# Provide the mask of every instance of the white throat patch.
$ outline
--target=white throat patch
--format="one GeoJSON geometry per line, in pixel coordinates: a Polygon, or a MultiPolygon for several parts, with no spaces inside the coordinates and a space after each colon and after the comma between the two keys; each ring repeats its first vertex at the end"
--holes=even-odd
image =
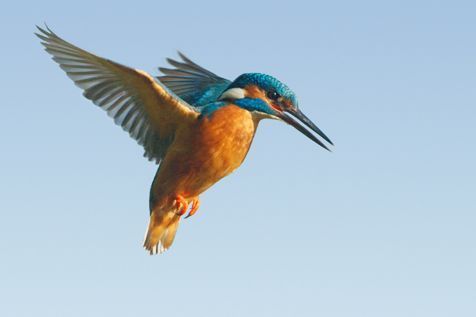
{"type": "Polygon", "coordinates": [[[241,99],[245,98],[245,90],[241,88],[232,88],[227,90],[217,99],[220,100],[230,99],[232,100],[241,99]]]}

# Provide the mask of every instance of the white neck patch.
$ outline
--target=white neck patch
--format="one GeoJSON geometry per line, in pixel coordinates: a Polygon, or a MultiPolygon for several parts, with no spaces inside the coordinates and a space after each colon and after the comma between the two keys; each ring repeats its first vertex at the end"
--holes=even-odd
{"type": "Polygon", "coordinates": [[[245,98],[245,90],[241,88],[233,88],[226,90],[219,98],[218,100],[230,99],[232,100],[241,99],[245,98]]]}

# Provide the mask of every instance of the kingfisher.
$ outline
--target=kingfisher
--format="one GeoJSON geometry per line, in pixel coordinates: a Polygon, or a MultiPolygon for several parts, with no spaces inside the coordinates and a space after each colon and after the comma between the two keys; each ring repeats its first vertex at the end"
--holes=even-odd
{"type": "Polygon", "coordinates": [[[83,91],[83,95],[105,111],[119,125],[145,149],[144,156],[159,165],[151,186],[149,204],[150,218],[144,241],[144,248],[151,254],[161,253],[170,248],[174,240],[181,217],[188,218],[196,213],[200,205],[199,196],[218,181],[238,168],[246,157],[259,123],[263,119],[273,119],[282,121],[290,125],[326,150],[334,143],[300,110],[296,96],[290,88],[272,76],[260,73],[244,73],[232,81],[225,79],[198,65],[179,52],[180,61],[168,58],[169,68],[158,67],[162,75],[154,77],[144,71],[128,67],[93,54],[62,39],[47,27],[38,27],[37,35],[45,49],[66,73],[83,91]]]}

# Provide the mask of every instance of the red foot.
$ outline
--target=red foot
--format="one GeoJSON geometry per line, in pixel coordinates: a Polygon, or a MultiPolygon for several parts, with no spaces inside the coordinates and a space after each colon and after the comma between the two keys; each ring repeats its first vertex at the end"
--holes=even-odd
{"type": "Polygon", "coordinates": [[[190,217],[194,215],[198,209],[200,205],[200,201],[198,197],[192,201],[192,205],[193,204],[191,209],[187,216],[186,215],[185,219],[190,217]]]}
{"type": "Polygon", "coordinates": [[[176,212],[177,215],[181,216],[185,214],[188,209],[188,204],[186,200],[181,195],[177,195],[175,198],[174,203],[178,208],[176,212]]]}

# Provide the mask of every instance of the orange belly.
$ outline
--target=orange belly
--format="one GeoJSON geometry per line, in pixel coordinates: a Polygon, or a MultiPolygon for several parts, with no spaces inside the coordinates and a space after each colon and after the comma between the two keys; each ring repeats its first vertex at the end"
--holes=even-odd
{"type": "Polygon", "coordinates": [[[211,116],[201,118],[194,127],[185,131],[180,131],[173,142],[159,168],[151,188],[151,210],[158,205],[170,204],[177,194],[188,200],[193,199],[219,180],[232,172],[241,165],[248,151],[254,136],[258,122],[250,112],[233,105],[229,105],[213,112],[211,116]]]}

